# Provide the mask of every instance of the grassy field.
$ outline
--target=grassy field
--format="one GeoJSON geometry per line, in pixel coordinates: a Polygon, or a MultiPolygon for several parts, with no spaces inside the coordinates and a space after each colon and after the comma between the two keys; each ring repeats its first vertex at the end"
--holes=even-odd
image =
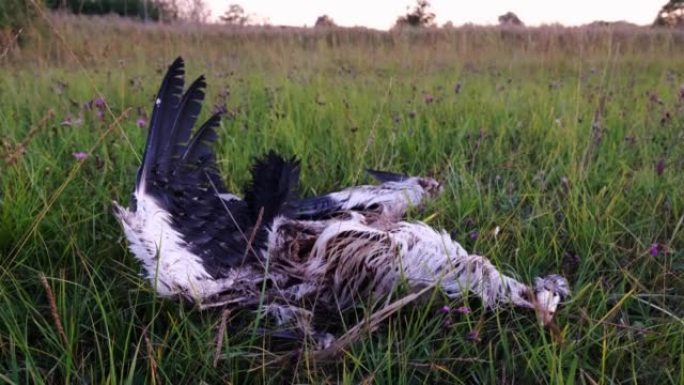
{"type": "Polygon", "coordinates": [[[385,33],[362,30],[232,30],[215,27],[147,26],[119,20],[49,17],[39,31],[21,35],[21,46],[6,50],[0,60],[0,383],[196,383],[561,384],[683,384],[684,378],[684,34],[635,29],[497,29],[467,28],[445,31],[385,33]],[[166,66],[178,55],[185,57],[189,74],[208,76],[209,92],[203,115],[225,108],[217,154],[229,188],[235,191],[245,182],[251,158],[272,148],[301,157],[303,196],[366,181],[364,167],[433,175],[445,182],[445,194],[414,218],[448,230],[469,250],[486,255],[504,270],[530,282],[534,276],[560,272],[569,279],[574,293],[558,312],[556,332],[540,328],[532,313],[517,311],[484,312],[476,301],[466,301],[472,313],[444,312],[432,305],[410,306],[358,342],[334,364],[299,360],[273,365],[283,347],[255,333],[257,326],[248,313],[233,312],[221,335],[221,311],[200,312],[157,297],[142,279],[111,212],[111,200],[128,201],[147,131],[137,125],[148,118],[153,97],[166,66]],[[217,335],[223,342],[217,355],[217,335]]]}

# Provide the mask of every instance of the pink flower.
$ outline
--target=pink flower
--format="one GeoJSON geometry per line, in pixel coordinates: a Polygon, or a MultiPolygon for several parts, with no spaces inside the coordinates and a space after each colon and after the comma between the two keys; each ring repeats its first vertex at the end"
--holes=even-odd
{"type": "Polygon", "coordinates": [[[448,305],[444,305],[444,306],[440,308],[440,312],[443,313],[448,314],[450,311],[451,310],[449,306],[448,305]]]}
{"type": "Polygon", "coordinates": [[[81,161],[85,159],[89,156],[89,154],[85,152],[80,151],[78,152],[72,152],[72,155],[76,160],[81,161]]]}

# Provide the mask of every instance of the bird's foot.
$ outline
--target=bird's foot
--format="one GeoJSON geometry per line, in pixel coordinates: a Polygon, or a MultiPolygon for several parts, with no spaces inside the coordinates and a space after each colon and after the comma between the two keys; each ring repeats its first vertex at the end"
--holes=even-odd
{"type": "Polygon", "coordinates": [[[552,274],[543,278],[537,277],[534,281],[535,305],[536,310],[541,323],[545,326],[551,323],[560,302],[570,295],[570,290],[568,282],[564,277],[556,274],[552,274]]]}

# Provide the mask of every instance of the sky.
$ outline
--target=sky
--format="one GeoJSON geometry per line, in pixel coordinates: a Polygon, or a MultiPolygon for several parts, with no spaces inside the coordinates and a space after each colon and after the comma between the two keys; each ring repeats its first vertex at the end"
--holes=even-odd
{"type": "MultiPolygon", "coordinates": [[[[565,25],[582,25],[596,20],[615,21],[622,20],[642,25],[653,23],[658,11],[668,0],[469,0],[431,0],[432,10],[437,16],[436,21],[439,25],[449,21],[459,25],[469,22],[480,24],[498,24],[498,16],[512,10],[527,25],[533,26],[558,22],[565,25]]],[[[248,15],[253,15],[257,21],[268,21],[271,25],[312,26],[319,15],[327,14],[340,26],[362,26],[385,30],[391,27],[398,16],[406,13],[407,7],[413,5],[416,1],[404,0],[345,0],[341,1],[323,0],[204,0],[212,12],[212,19],[216,20],[233,3],[241,5],[248,15]]]]}

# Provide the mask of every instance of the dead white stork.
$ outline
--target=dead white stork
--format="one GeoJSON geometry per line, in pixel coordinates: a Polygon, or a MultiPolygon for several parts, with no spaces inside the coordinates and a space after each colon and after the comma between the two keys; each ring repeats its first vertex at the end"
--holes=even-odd
{"type": "MultiPolygon", "coordinates": [[[[546,320],[550,319],[562,299],[569,294],[568,282],[558,274],[536,279],[531,287],[503,273],[484,257],[470,254],[444,231],[438,231],[423,223],[402,220],[408,208],[422,204],[441,190],[440,184],[432,178],[404,176],[390,173],[370,171],[382,184],[375,186],[357,186],[323,196],[300,200],[295,197],[299,175],[298,162],[271,153],[256,161],[252,169],[252,183],[245,189],[243,200],[227,191],[218,172],[211,146],[220,117],[216,114],[192,133],[204,96],[205,80],[201,76],[184,92],[184,63],[179,57],[170,67],[163,81],[154,105],[147,142],[130,208],[125,208],[115,203],[115,214],[122,225],[131,251],[142,266],[148,279],[159,295],[167,297],[182,297],[203,308],[216,306],[251,307],[261,304],[261,309],[281,324],[291,323],[306,333],[313,334],[312,311],[338,311],[358,304],[386,300],[402,281],[414,293],[428,286],[437,286],[450,298],[456,299],[468,292],[479,297],[487,309],[510,305],[534,309],[546,320]]],[[[323,346],[330,340],[326,337],[320,341],[323,346]]]]}

